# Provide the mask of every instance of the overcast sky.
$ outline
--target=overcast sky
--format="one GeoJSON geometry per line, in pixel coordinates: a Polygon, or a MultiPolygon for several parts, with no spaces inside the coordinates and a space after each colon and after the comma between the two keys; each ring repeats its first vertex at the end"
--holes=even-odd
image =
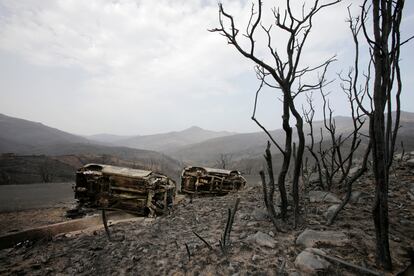
{"type": "MultiPolygon", "coordinates": [[[[73,133],[86,135],[99,133],[126,134],[149,134],[183,129],[195,125],[208,129],[244,132],[261,131],[250,119],[255,92],[258,86],[252,63],[246,60],[219,35],[206,30],[218,26],[217,0],[131,0],[119,1],[89,0],[0,0],[0,113],[39,122],[73,133]]],[[[353,8],[357,8],[359,1],[346,1],[323,11],[316,20],[304,56],[304,64],[316,64],[335,54],[338,60],[331,70],[331,77],[341,70],[347,71],[352,61],[353,54],[350,33],[345,22],[347,14],[346,7],[353,2],[353,8]]],[[[281,106],[278,98],[279,92],[265,90],[259,102],[258,118],[272,129],[280,128],[281,106]]],[[[403,110],[414,111],[413,76],[413,43],[404,47],[401,61],[404,85],[403,110]]],[[[251,1],[223,1],[226,10],[236,16],[236,21],[241,30],[245,30],[251,6],[251,1]]],[[[337,115],[345,115],[349,113],[337,82],[327,88],[331,93],[331,101],[337,115]]],[[[404,37],[414,34],[414,1],[406,1],[405,17],[403,23],[404,37]]],[[[271,7],[281,1],[264,1],[265,24],[270,23],[271,7]]],[[[279,37],[275,37],[273,44],[277,46],[279,37]]],[[[261,41],[259,33],[256,40],[261,41]]]]}

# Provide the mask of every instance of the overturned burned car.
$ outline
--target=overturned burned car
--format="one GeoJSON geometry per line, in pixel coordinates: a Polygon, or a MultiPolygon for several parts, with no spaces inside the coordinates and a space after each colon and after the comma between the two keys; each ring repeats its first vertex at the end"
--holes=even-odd
{"type": "Polygon", "coordinates": [[[211,194],[222,195],[226,194],[230,192],[236,191],[244,187],[246,183],[246,181],[239,171],[233,170],[228,170],[212,168],[202,167],[187,167],[182,171],[181,178],[181,192],[189,194],[211,194]]]}
{"type": "Polygon", "coordinates": [[[163,175],[150,171],[141,170],[98,164],[88,164],[78,170],[76,174],[76,183],[74,188],[75,194],[75,199],[77,199],[80,207],[87,207],[111,209],[119,209],[139,215],[152,216],[163,213],[174,204],[176,189],[176,183],[171,179],[163,175]]]}

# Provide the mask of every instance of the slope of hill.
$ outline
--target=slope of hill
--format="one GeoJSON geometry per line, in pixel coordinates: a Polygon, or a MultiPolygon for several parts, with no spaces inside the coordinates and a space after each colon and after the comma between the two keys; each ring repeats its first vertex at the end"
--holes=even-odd
{"type": "Polygon", "coordinates": [[[61,144],[49,145],[45,147],[38,147],[30,150],[27,154],[45,154],[51,156],[76,155],[77,156],[90,156],[88,163],[89,162],[103,163],[107,164],[120,165],[138,166],[142,169],[146,169],[160,171],[170,175],[178,175],[181,170],[181,163],[178,161],[164,154],[153,151],[128,148],[126,147],[116,147],[91,144],[71,144],[67,143],[65,144],[61,144]]]}
{"type": "Polygon", "coordinates": [[[49,153],[55,152],[59,152],[65,155],[22,155],[6,154],[0,155],[0,185],[9,184],[23,184],[47,182],[58,182],[75,181],[75,171],[82,166],[89,163],[100,163],[161,172],[169,176],[177,181],[182,168],[179,162],[169,157],[155,152],[147,151],[142,151],[133,149],[119,148],[112,149],[111,147],[106,148],[94,147],[87,145],[87,147],[80,147],[76,145],[71,146],[65,145],[62,150],[56,151],[49,151],[49,153]]]}
{"type": "Polygon", "coordinates": [[[40,181],[41,177],[40,173],[41,169],[48,168],[54,172],[54,179],[58,180],[67,179],[68,175],[73,177],[75,170],[85,163],[96,162],[159,171],[177,179],[182,168],[181,163],[166,155],[153,151],[136,149],[124,147],[115,147],[103,145],[100,143],[93,143],[88,139],[49,127],[42,124],[3,115],[0,114],[0,152],[2,160],[0,168],[0,176],[4,178],[3,183],[30,183],[40,181]]]}
{"type": "Polygon", "coordinates": [[[75,135],[53,128],[46,126],[42,124],[22,119],[15,118],[0,114],[0,152],[17,152],[30,150],[31,148],[39,146],[45,146],[60,143],[89,143],[89,141],[85,138],[75,135]]]}
{"type": "Polygon", "coordinates": [[[120,141],[132,138],[133,136],[116,135],[103,133],[101,134],[97,134],[88,136],[84,136],[89,140],[106,144],[115,144],[120,141]]]}
{"type": "MultiPolygon", "coordinates": [[[[264,132],[256,132],[254,133],[236,134],[234,135],[210,139],[206,141],[177,148],[165,151],[167,154],[186,163],[193,163],[207,165],[213,165],[222,153],[230,155],[233,162],[243,160],[249,160],[262,157],[268,138],[264,132]]],[[[399,133],[399,141],[403,141],[407,151],[414,149],[414,113],[402,112],[401,117],[399,133]]],[[[352,129],[352,121],[350,117],[339,116],[335,117],[337,133],[349,133],[352,129]]],[[[284,133],[282,129],[271,131],[272,136],[282,145],[284,141],[284,133]]],[[[320,137],[320,128],[323,127],[323,121],[315,121],[314,125],[315,141],[319,141],[320,137]]],[[[364,125],[363,131],[367,133],[368,121],[364,125]]],[[[305,126],[305,134],[309,133],[309,127],[305,126]]],[[[294,133],[294,140],[296,140],[296,134],[294,133]]],[[[276,148],[273,153],[277,153],[276,148]]]]}
{"type": "Polygon", "coordinates": [[[112,142],[114,145],[150,150],[154,150],[163,152],[187,145],[201,142],[210,139],[218,137],[228,136],[234,134],[234,133],[223,131],[211,131],[207,130],[194,126],[189,128],[182,131],[177,131],[152,135],[148,135],[136,136],[124,139],[116,140],[112,142]]]}
{"type": "Polygon", "coordinates": [[[73,181],[75,178],[75,172],[76,168],[70,165],[53,158],[44,155],[32,156],[1,155],[0,158],[0,185],[13,184],[25,184],[49,182],[60,182],[73,181]]]}

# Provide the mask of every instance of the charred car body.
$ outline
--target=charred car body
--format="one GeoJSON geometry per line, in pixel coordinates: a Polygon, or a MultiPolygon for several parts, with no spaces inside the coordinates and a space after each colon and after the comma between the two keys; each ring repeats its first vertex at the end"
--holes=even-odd
{"type": "Polygon", "coordinates": [[[222,195],[226,194],[230,192],[236,191],[244,187],[246,183],[246,181],[239,171],[233,170],[226,170],[213,168],[201,167],[187,167],[182,171],[181,178],[181,192],[189,194],[213,194],[222,195]]]}
{"type": "Polygon", "coordinates": [[[141,170],[98,164],[88,164],[78,170],[76,174],[76,183],[74,188],[75,196],[80,206],[110,209],[119,209],[139,215],[153,216],[156,214],[161,214],[174,204],[176,189],[176,183],[171,179],[161,174],[150,171],[141,170]]]}

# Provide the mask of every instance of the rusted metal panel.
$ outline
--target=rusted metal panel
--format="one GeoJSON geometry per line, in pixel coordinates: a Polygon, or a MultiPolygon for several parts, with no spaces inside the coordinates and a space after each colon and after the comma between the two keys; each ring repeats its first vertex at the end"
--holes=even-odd
{"type": "Polygon", "coordinates": [[[174,203],[176,191],[176,183],[171,179],[164,175],[149,171],[140,170],[99,164],[88,164],[78,170],[76,174],[75,197],[78,201],[80,206],[84,206],[109,209],[119,209],[140,215],[153,216],[166,212],[174,203]]]}
{"type": "Polygon", "coordinates": [[[201,167],[187,167],[182,171],[181,178],[181,192],[189,194],[225,194],[236,191],[244,187],[246,183],[246,181],[239,171],[233,170],[227,170],[211,168],[201,167]]]}

